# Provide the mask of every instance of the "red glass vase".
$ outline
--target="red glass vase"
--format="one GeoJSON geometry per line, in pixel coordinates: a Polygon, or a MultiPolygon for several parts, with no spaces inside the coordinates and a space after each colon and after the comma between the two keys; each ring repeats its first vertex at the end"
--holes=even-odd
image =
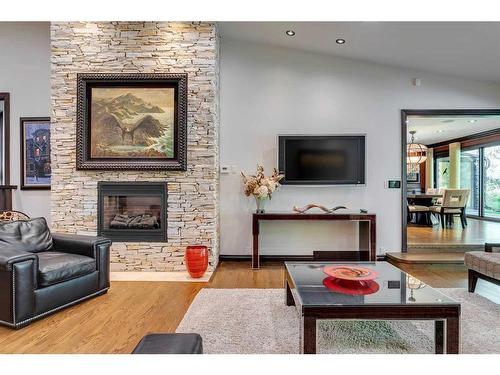
{"type": "Polygon", "coordinates": [[[187,270],[192,278],[201,278],[207,270],[208,266],[208,248],[205,246],[200,246],[187,246],[185,254],[185,259],[187,270]]]}

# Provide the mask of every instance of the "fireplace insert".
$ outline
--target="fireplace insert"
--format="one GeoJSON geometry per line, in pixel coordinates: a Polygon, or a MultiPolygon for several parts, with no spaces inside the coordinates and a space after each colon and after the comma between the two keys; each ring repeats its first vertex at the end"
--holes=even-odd
{"type": "Polygon", "coordinates": [[[161,182],[98,182],[98,235],[106,237],[116,241],[139,242],[154,242],[167,240],[167,183],[161,182]]]}

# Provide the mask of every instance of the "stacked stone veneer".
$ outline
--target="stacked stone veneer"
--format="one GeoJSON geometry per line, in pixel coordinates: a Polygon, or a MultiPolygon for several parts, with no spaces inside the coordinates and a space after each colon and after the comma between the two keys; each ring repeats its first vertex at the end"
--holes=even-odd
{"type": "Polygon", "coordinates": [[[185,269],[184,258],[185,246],[189,244],[205,244],[211,249],[210,267],[214,269],[218,258],[219,229],[218,222],[218,183],[219,155],[218,138],[219,116],[218,91],[218,41],[216,25],[211,23],[188,22],[184,23],[164,22],[57,22],[51,24],[52,169],[51,220],[54,231],[72,233],[97,231],[97,181],[168,181],[168,243],[113,243],[110,268],[115,271],[178,271],[185,269]],[[76,74],[89,72],[110,73],[174,73],[184,72],[188,74],[188,171],[76,171],[76,107],[77,103],[76,74]]]}

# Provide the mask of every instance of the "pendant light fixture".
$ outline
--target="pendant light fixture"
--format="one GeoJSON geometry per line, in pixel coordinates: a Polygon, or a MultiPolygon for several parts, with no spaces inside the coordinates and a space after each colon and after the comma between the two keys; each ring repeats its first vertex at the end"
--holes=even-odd
{"type": "Polygon", "coordinates": [[[411,140],[407,147],[407,162],[408,170],[414,172],[419,170],[419,164],[426,162],[428,148],[424,145],[419,143],[415,143],[415,137],[416,131],[414,130],[408,131],[411,135],[411,140]]]}

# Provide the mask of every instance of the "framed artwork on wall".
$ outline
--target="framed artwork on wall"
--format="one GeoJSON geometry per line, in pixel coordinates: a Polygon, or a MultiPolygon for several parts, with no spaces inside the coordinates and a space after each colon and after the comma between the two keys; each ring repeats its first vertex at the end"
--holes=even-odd
{"type": "Polygon", "coordinates": [[[20,187],[24,190],[32,189],[45,190],[50,190],[51,183],[50,132],[50,117],[20,117],[21,141],[20,149],[21,151],[21,166],[20,170],[21,174],[21,180],[20,187]]]}
{"type": "Polygon", "coordinates": [[[420,181],[420,172],[408,172],[407,175],[407,182],[410,183],[419,183],[420,181]]]}
{"type": "Polygon", "coordinates": [[[121,74],[95,73],[77,74],[77,169],[90,170],[186,170],[187,166],[187,74],[151,73],[121,74]]]}

